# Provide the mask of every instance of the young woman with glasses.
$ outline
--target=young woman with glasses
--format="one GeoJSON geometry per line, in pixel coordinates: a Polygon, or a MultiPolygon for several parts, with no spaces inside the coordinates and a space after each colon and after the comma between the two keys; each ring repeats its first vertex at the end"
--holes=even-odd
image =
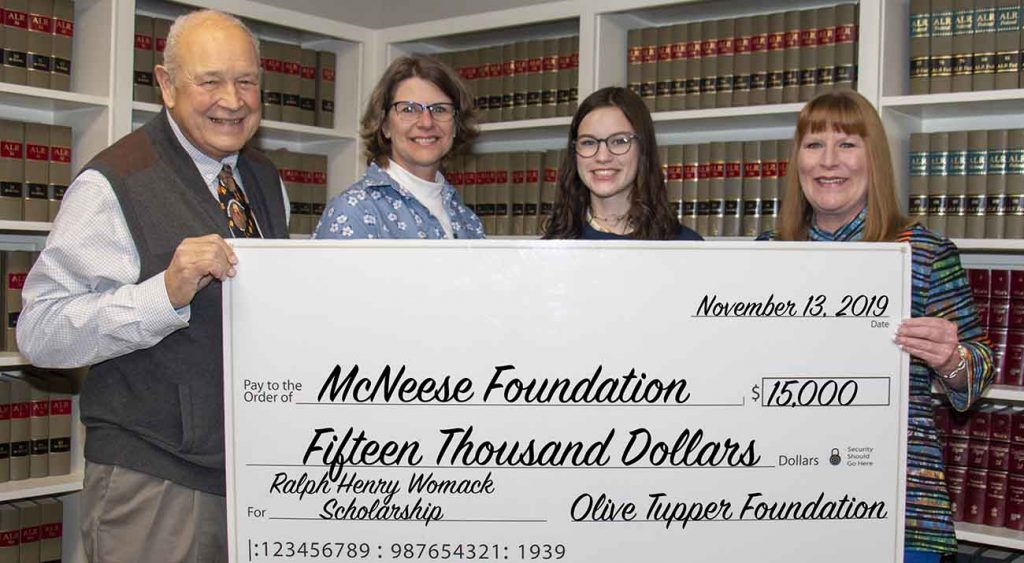
{"type": "Polygon", "coordinates": [[[454,189],[439,171],[444,159],[477,136],[472,98],[452,70],[434,59],[418,55],[398,58],[389,66],[373,91],[361,121],[361,134],[368,168],[363,177],[328,203],[313,234],[313,238],[359,239],[364,238],[483,238],[483,229],[479,218],[461,202],[454,189]]]}
{"type": "Polygon", "coordinates": [[[623,87],[607,87],[593,93],[582,102],[572,121],[569,134],[569,148],[559,170],[559,187],[551,216],[546,224],[544,239],[630,239],[653,240],[702,240],[698,233],[680,224],[668,204],[665,182],[660,165],[652,120],[644,103],[636,94],[623,87]]]}

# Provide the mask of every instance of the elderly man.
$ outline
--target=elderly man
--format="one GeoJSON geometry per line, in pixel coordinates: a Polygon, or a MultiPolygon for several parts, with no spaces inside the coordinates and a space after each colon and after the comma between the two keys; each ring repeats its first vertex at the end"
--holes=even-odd
{"type": "Polygon", "coordinates": [[[200,11],[178,18],[169,32],[164,65],[155,68],[167,110],[95,157],[72,183],[46,246],[24,285],[24,309],[17,331],[20,348],[33,364],[45,367],[92,366],[81,393],[81,415],[87,429],[85,484],[82,502],[82,531],[89,560],[106,562],[226,561],[226,536],[220,281],[235,275],[236,258],[224,237],[287,238],[287,204],[276,168],[261,154],[243,147],[256,131],[260,120],[260,75],[258,41],[238,19],[215,11],[200,11]]]}

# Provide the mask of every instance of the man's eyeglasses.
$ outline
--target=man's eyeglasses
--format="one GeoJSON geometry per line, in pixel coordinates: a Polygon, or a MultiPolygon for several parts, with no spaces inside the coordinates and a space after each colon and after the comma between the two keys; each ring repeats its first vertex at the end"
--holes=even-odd
{"type": "Polygon", "coordinates": [[[602,139],[598,139],[590,136],[583,136],[576,139],[573,143],[573,147],[577,155],[584,158],[590,158],[596,155],[602,142],[607,146],[609,152],[614,155],[623,155],[627,153],[638,138],[637,134],[623,133],[618,133],[602,139]]]}
{"type": "Polygon", "coordinates": [[[418,120],[423,111],[428,111],[432,119],[443,122],[451,121],[457,113],[455,105],[451,103],[437,103],[426,105],[410,101],[399,101],[391,104],[399,118],[403,121],[413,121],[418,120]]]}

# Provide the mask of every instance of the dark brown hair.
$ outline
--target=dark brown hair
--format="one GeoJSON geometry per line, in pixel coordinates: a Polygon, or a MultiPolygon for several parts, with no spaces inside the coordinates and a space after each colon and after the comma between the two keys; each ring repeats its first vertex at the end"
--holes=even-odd
{"type": "Polygon", "coordinates": [[[590,94],[580,105],[570,125],[568,148],[559,169],[559,183],[552,214],[545,226],[544,239],[576,239],[581,238],[590,202],[590,192],[578,175],[574,145],[581,121],[592,111],[604,107],[618,108],[634,128],[637,138],[636,147],[630,150],[639,150],[637,174],[630,196],[629,222],[635,228],[629,237],[642,240],[673,240],[680,229],[678,220],[668,205],[666,188],[658,155],[653,123],[649,111],[641,98],[625,87],[607,87],[590,94]]]}
{"type": "Polygon", "coordinates": [[[473,99],[464,85],[452,69],[434,58],[422,55],[412,55],[398,58],[391,63],[373,90],[360,122],[360,133],[364,146],[364,154],[367,166],[372,162],[385,167],[387,158],[391,155],[391,142],[382,131],[396,91],[401,82],[412,77],[417,77],[432,83],[449,97],[455,105],[454,138],[452,148],[446,156],[457,154],[464,146],[472,142],[479,135],[476,125],[476,113],[473,99]]]}

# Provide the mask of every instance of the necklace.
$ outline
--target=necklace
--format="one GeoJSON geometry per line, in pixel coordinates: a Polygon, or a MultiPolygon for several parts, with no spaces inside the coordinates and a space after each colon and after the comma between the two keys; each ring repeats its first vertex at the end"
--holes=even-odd
{"type": "Polygon", "coordinates": [[[588,207],[587,216],[587,220],[590,225],[598,231],[613,234],[625,235],[632,232],[631,223],[628,216],[628,212],[620,215],[601,216],[595,215],[588,207]]]}

